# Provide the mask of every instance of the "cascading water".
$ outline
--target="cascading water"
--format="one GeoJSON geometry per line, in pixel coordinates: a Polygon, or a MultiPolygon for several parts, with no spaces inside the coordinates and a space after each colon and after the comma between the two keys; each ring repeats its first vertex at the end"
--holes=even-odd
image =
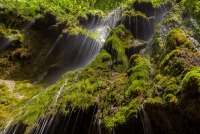
{"type": "MultiPolygon", "coordinates": [[[[102,47],[111,29],[115,27],[118,20],[121,14],[121,10],[116,12],[116,9],[113,13],[109,14],[106,20],[96,21],[94,17],[91,24],[97,27],[88,30],[93,33],[97,33],[98,37],[95,41],[87,36],[80,34],[75,37],[65,37],[69,40],[69,43],[73,44],[64,49],[67,51],[63,50],[63,55],[61,55],[62,58],[69,60],[72,65],[71,70],[82,67],[86,65],[98,54],[102,47]],[[94,23],[99,21],[99,26],[97,26],[94,23]],[[70,61],[72,57],[73,57],[73,61],[70,61]],[[70,41],[71,38],[75,40],[70,41]]],[[[81,132],[74,128],[81,128],[81,130],[85,130],[82,126],[80,127],[80,123],[88,122],[89,126],[86,126],[87,130],[83,131],[89,134],[92,133],[94,128],[93,123],[96,117],[95,116],[98,110],[98,105],[96,104],[90,108],[89,113],[84,113],[84,109],[78,108],[80,109],[75,109],[74,107],[70,107],[70,111],[68,115],[64,115],[59,111],[54,115],[50,115],[44,118],[38,117],[35,123],[30,132],[30,134],[37,134],[60,133],[76,133],[81,132]]],[[[136,16],[132,18],[134,19],[128,18],[128,26],[127,27],[131,29],[135,35],[135,37],[140,38],[140,28],[145,27],[144,29],[148,29],[152,30],[152,22],[150,22],[151,18],[147,18],[147,24],[144,24],[144,20],[140,19],[142,23],[139,23],[139,18],[136,16]]],[[[151,133],[150,122],[148,118],[147,114],[142,105],[141,108],[141,116],[143,123],[145,133],[151,133]]],[[[63,42],[66,40],[63,38],[58,38],[53,44],[46,57],[50,57],[52,53],[56,53],[56,47],[58,42],[63,42]]],[[[55,103],[57,103],[62,91],[67,84],[68,80],[67,78],[65,82],[59,89],[56,96],[55,103]]],[[[101,120],[98,120],[98,127],[97,133],[103,133],[101,130],[101,120]]],[[[17,132],[20,127],[20,123],[14,127],[13,133],[17,132]]],[[[73,81],[76,82],[79,72],[73,81]]],[[[148,40],[149,36],[145,35],[145,40],[148,40]]],[[[112,132],[115,133],[118,131],[113,128],[112,132]]],[[[125,18],[124,21],[121,21],[122,24],[127,21],[125,18]]]]}
{"type": "Polygon", "coordinates": [[[120,10],[115,10],[110,13],[103,19],[98,18],[94,17],[89,18],[87,22],[80,22],[83,26],[88,32],[87,34],[80,33],[76,35],[69,35],[64,33],[55,40],[51,47],[46,56],[46,60],[54,60],[54,64],[49,68],[45,77],[48,76],[53,78],[51,83],[50,84],[55,82],[55,81],[59,79],[62,74],[68,71],[74,70],[79,68],[83,68],[94,59],[94,57],[98,54],[102,47],[107,37],[110,32],[116,25],[117,20],[118,20],[121,15],[122,11],[122,9],[118,9],[120,10]]]}
{"type": "MultiPolygon", "coordinates": [[[[114,28],[116,24],[116,20],[118,19],[120,15],[116,13],[118,12],[117,11],[113,11],[115,12],[110,14],[109,15],[106,19],[106,20],[101,21],[100,26],[97,27],[91,30],[89,30],[97,35],[98,35],[97,42],[94,41],[88,38],[88,36],[82,38],[82,35],[79,34],[76,38],[76,41],[72,47],[70,53],[69,51],[68,58],[69,58],[74,54],[74,50],[79,47],[78,53],[82,53],[84,57],[84,62],[86,62],[78,65],[82,66],[83,66],[89,63],[100,50],[102,47],[112,27],[114,28]],[[78,42],[83,42],[81,43],[78,42]]],[[[60,116],[63,116],[58,112],[57,116],[52,116],[46,119],[44,118],[40,119],[39,118],[35,124],[39,124],[40,127],[36,127],[36,129],[33,128],[30,133],[37,134],[44,133],[48,133],[49,131],[49,127],[52,127],[51,131],[55,132],[57,129],[54,127],[60,122],[63,126],[64,124],[65,123],[61,123],[60,116]]],[[[79,127],[81,122],[78,122],[79,115],[81,116],[81,120],[82,120],[82,116],[83,110],[79,109],[77,114],[78,114],[75,119],[74,125],[73,125],[72,129],[68,130],[69,126],[68,126],[71,121],[72,116],[74,116],[74,108],[71,108],[68,118],[66,115],[65,127],[64,132],[70,131],[73,133],[77,133],[77,131],[75,131],[75,126],[79,127]]],[[[93,124],[92,126],[95,116],[96,110],[97,105],[95,105],[90,122],[90,127],[89,125],[88,133],[92,132],[93,124]]],[[[65,83],[61,86],[56,97],[56,101],[54,102],[57,102],[61,92],[64,87],[67,84],[68,78],[65,83]]],[[[80,61],[79,57],[75,57],[73,62],[73,65],[77,65],[76,63],[80,61]]],[[[56,41],[50,51],[48,55],[49,55],[54,48],[57,42],[58,41],[56,41]]],[[[77,77],[75,77],[74,81],[75,83],[80,72],[78,74],[77,72],[77,77]]]]}

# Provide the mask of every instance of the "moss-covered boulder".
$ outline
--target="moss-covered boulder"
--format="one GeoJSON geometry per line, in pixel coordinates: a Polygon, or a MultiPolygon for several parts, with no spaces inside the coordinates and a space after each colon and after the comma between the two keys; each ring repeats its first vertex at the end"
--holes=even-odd
{"type": "Polygon", "coordinates": [[[195,68],[193,69],[186,74],[182,82],[183,86],[183,93],[184,97],[187,97],[193,99],[198,98],[200,94],[200,68],[195,68]]]}
{"type": "Polygon", "coordinates": [[[128,60],[126,54],[125,56],[125,52],[124,48],[128,46],[131,40],[133,40],[133,37],[130,31],[126,29],[123,25],[119,25],[117,28],[113,29],[109,36],[108,37],[104,47],[106,51],[111,54],[113,62],[113,67],[116,71],[120,72],[124,72],[128,67],[128,60]]]}
{"type": "Polygon", "coordinates": [[[180,46],[186,44],[184,43],[189,43],[184,33],[184,31],[179,28],[177,28],[172,30],[167,34],[166,43],[166,49],[168,52],[173,50],[180,46]]]}

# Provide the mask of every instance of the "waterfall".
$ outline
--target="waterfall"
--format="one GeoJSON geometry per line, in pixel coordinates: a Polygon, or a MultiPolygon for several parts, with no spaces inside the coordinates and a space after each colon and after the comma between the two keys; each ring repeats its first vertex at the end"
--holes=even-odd
{"type": "MultiPolygon", "coordinates": [[[[103,46],[104,43],[107,37],[111,30],[112,27],[113,29],[116,25],[116,22],[120,16],[119,11],[118,13],[116,10],[114,11],[108,15],[105,20],[100,20],[100,24],[99,26],[89,30],[90,33],[94,33],[97,35],[96,42],[95,41],[90,39],[89,36],[82,37],[80,34],[76,36],[76,40],[70,51],[68,58],[69,58],[73,55],[74,51],[77,47],[79,47],[78,52],[79,54],[81,52],[84,57],[84,62],[79,65],[80,66],[84,66],[90,62],[99,52],[103,46]]],[[[82,121],[83,116],[83,109],[79,109],[78,108],[76,117],[74,117],[75,108],[70,108],[70,112],[69,112],[68,116],[65,116],[61,121],[63,115],[58,111],[57,115],[44,118],[39,117],[32,129],[30,133],[32,134],[48,133],[50,128],[51,132],[55,132],[58,128],[55,128],[59,122],[63,125],[63,130],[61,131],[65,132],[72,131],[69,133],[76,133],[75,128],[81,127],[80,126],[80,122],[81,124],[80,117],[82,121]],[[76,120],[72,121],[71,120],[72,116],[76,120]],[[70,122],[74,122],[73,126],[71,126],[70,122]],[[36,125],[37,124],[40,126],[36,127],[36,125]],[[70,129],[69,127],[70,124],[70,129]]],[[[93,125],[93,121],[94,121],[96,117],[95,116],[97,109],[97,104],[95,104],[90,122],[90,126],[88,126],[88,133],[92,133],[93,125]]],[[[57,103],[60,96],[61,95],[64,88],[67,84],[68,83],[68,79],[66,79],[66,80],[58,90],[54,103],[54,105],[57,103]]],[[[75,56],[77,57],[74,57],[73,65],[75,65],[79,62],[81,57],[75,56]]],[[[57,39],[52,46],[47,56],[52,52],[56,44],[60,39],[57,39]]],[[[80,70],[74,78],[71,84],[75,83],[76,82],[81,71],[80,70]]],[[[92,23],[91,26],[96,21],[92,19],[92,23]]],[[[67,94],[71,91],[69,90],[67,94]]]]}
{"type": "Polygon", "coordinates": [[[97,50],[100,50],[102,48],[105,41],[111,30],[116,27],[117,22],[120,17],[122,13],[122,12],[121,8],[120,10],[114,10],[105,17],[106,18],[102,20],[98,20],[100,21],[96,23],[99,23],[99,26],[92,28],[94,29],[89,30],[89,31],[97,34],[98,36],[96,40],[97,40],[99,44],[99,49],[97,50]]]}
{"type": "MultiPolygon", "coordinates": [[[[98,21],[100,25],[91,29],[87,29],[89,33],[98,35],[95,40],[88,35],[78,34],[78,35],[65,38],[60,36],[53,42],[52,46],[48,52],[45,58],[49,58],[58,44],[63,42],[63,45],[67,39],[69,41],[65,44],[71,44],[63,49],[61,57],[68,62],[67,67],[71,65],[71,70],[74,70],[78,68],[82,68],[92,61],[102,48],[105,42],[108,35],[112,29],[116,27],[117,23],[116,23],[121,16],[122,10],[115,10],[108,15],[105,20],[95,20],[95,18],[92,18],[91,27],[98,21]],[[73,41],[69,40],[73,38],[73,41]]],[[[49,115],[41,117],[40,114],[31,129],[30,134],[38,134],[59,133],[63,133],[67,132],[76,133],[76,129],[74,128],[79,128],[81,123],[82,119],[86,118],[86,120],[89,120],[89,126],[87,126],[86,130],[88,134],[94,133],[93,132],[94,127],[93,124],[97,125],[97,129],[96,131],[100,133],[105,133],[101,129],[101,118],[102,114],[100,110],[99,120],[97,119],[96,114],[99,109],[98,104],[93,105],[86,115],[84,109],[68,106],[69,110],[68,115],[63,115],[63,114],[56,105],[59,101],[58,100],[63,96],[61,96],[65,89],[70,79],[67,75],[67,79],[64,82],[60,87],[56,89],[55,97],[53,101],[53,107],[48,108],[48,110],[57,110],[56,115],[49,115]],[[90,117],[83,117],[88,114],[90,117]],[[70,123],[73,122],[74,124],[70,123]]],[[[140,38],[141,32],[145,32],[145,28],[146,29],[149,29],[149,33],[151,33],[153,29],[152,26],[154,26],[151,21],[151,18],[148,18],[144,24],[144,19],[137,16],[132,17],[134,19],[133,23],[131,17],[128,18],[128,27],[132,31],[136,38],[140,38]],[[143,29],[141,30],[141,26],[143,29]]],[[[151,124],[147,113],[144,108],[142,103],[140,110],[139,114],[140,114],[143,126],[144,134],[152,134],[151,124]]],[[[6,125],[5,134],[9,128],[14,130],[13,133],[17,132],[18,129],[20,129],[20,123],[19,123],[12,127],[10,127],[12,120],[6,125]]],[[[44,72],[43,74],[39,76],[38,80],[33,84],[36,84],[42,80],[46,76],[48,72],[44,72]]],[[[74,84],[78,79],[78,77],[81,72],[79,71],[70,84],[74,84]]],[[[34,23],[34,20],[26,24],[23,29],[26,29],[34,23]]],[[[117,126],[113,126],[115,127],[111,129],[113,133],[117,133],[117,126]]],[[[133,43],[139,44],[139,39],[135,39],[133,43]]],[[[147,35],[145,34],[143,39],[148,40],[147,35]]],[[[122,18],[121,23],[127,20],[122,18]]],[[[22,108],[25,109],[29,102],[22,108]]],[[[31,101],[37,96],[35,96],[29,101],[31,101]]],[[[164,7],[160,8],[162,9],[166,11],[164,7]]],[[[153,75],[154,71],[155,70],[151,70],[153,75]]],[[[68,94],[71,90],[68,90],[67,93],[68,94]]],[[[133,50],[135,53],[135,48],[133,50]]]]}

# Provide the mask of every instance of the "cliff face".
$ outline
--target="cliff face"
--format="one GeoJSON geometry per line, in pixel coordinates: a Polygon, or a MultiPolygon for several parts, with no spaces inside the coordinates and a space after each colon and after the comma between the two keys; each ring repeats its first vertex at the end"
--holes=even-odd
{"type": "MultiPolygon", "coordinates": [[[[8,23],[2,21],[1,34],[1,44],[2,48],[0,63],[1,79],[13,79],[13,81],[1,81],[5,83],[0,85],[1,94],[0,107],[0,126],[3,133],[72,133],[106,133],[124,133],[128,134],[133,133],[155,133],[159,134],[180,133],[186,134],[191,133],[199,133],[200,115],[199,115],[200,77],[200,57],[199,10],[200,6],[199,2],[182,0],[178,1],[161,3],[156,1],[152,2],[140,1],[133,1],[125,7],[122,6],[115,11],[105,19],[99,13],[86,13],[87,19],[85,18],[84,14],[77,17],[78,23],[77,27],[71,29],[71,24],[66,26],[70,27],[65,31],[67,19],[63,22],[56,19],[54,14],[48,12],[42,17],[28,22],[24,27],[33,26],[28,30],[14,30],[17,26],[26,21],[25,17],[20,23],[16,18],[13,28],[9,28],[6,24],[11,25],[11,18],[7,16],[8,23]],[[50,86],[42,87],[42,83],[49,82],[51,80],[56,80],[60,78],[56,83],[50,86]],[[105,35],[107,38],[102,48],[102,39],[100,35],[105,35]],[[98,32],[103,27],[103,32],[98,32]],[[43,74],[36,80],[39,74],[43,74]],[[35,85],[30,84],[33,80],[35,85]],[[21,81],[27,79],[30,81],[21,81]],[[41,31],[45,33],[41,35],[41,31]],[[97,53],[97,57],[93,58],[97,53]]],[[[92,3],[94,7],[102,10],[103,5],[101,1],[96,1],[96,5],[92,3]]],[[[8,9],[1,7],[5,13],[8,9]]],[[[9,14],[5,14],[1,17],[4,17],[9,14]]],[[[112,7],[112,4],[106,8],[112,7]]]]}

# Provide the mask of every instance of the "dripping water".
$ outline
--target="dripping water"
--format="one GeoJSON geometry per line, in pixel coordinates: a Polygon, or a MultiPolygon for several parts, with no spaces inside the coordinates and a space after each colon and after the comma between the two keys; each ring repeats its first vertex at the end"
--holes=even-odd
{"type": "Polygon", "coordinates": [[[77,121],[80,113],[81,109],[79,109],[78,114],[75,121],[72,131],[72,134],[73,134],[77,121]]]}
{"type": "Polygon", "coordinates": [[[36,20],[31,20],[27,22],[19,29],[23,30],[27,30],[32,26],[34,25],[35,21],[36,20]]]}
{"type": "Polygon", "coordinates": [[[10,44],[11,44],[11,43],[13,40],[7,38],[3,38],[1,42],[0,43],[0,50],[1,50],[10,44]]]}
{"type": "Polygon", "coordinates": [[[93,112],[91,121],[89,129],[88,134],[90,134],[91,129],[93,120],[95,113],[95,112],[97,105],[95,103],[94,111],[93,112]]]}
{"type": "Polygon", "coordinates": [[[118,9],[114,10],[110,13],[109,13],[105,19],[106,20],[102,20],[100,23],[100,26],[109,26],[109,24],[111,28],[117,27],[116,26],[116,22],[120,17],[122,13],[122,9],[118,9]]]}
{"type": "MultiPolygon", "coordinates": [[[[38,119],[37,119],[32,127],[31,132],[31,134],[40,134],[41,132],[46,133],[48,133],[49,130],[53,132],[56,128],[57,123],[61,122],[60,121],[61,116],[61,112],[59,111],[58,111],[56,116],[51,115],[51,117],[47,117],[47,119],[43,118],[40,118],[40,114],[38,115],[38,119]],[[39,124],[39,127],[36,127],[36,124],[39,124]]],[[[66,80],[63,84],[59,89],[55,99],[53,108],[55,108],[55,106],[58,100],[60,95],[62,92],[62,91],[67,84],[68,83],[68,79],[66,79],[66,80]]],[[[63,128],[65,128],[64,131],[64,132],[67,131],[67,128],[71,119],[71,117],[74,111],[74,108],[71,108],[70,113],[68,117],[66,115],[65,118],[68,118],[67,123],[65,124],[62,123],[63,128]]],[[[72,80],[72,84],[76,82],[81,71],[78,71],[78,72],[73,81],[72,80]]],[[[52,110],[52,107],[51,108],[52,110]]]]}
{"type": "Polygon", "coordinates": [[[164,4],[161,4],[161,7],[163,7],[164,11],[165,14],[167,11],[164,4]]]}
{"type": "MultiPolygon", "coordinates": [[[[100,27],[97,28],[92,31],[98,32],[99,36],[99,42],[91,41],[90,42],[87,46],[86,45],[87,49],[84,49],[84,55],[87,55],[87,62],[94,58],[94,55],[98,54],[102,47],[112,27],[113,28],[116,26],[116,19],[117,21],[120,16],[120,12],[119,14],[116,10],[115,12],[106,18],[106,20],[102,21],[101,22],[100,27]],[[111,27],[109,29],[109,24],[111,27]],[[93,47],[89,48],[91,44],[91,46],[93,47]]],[[[38,134],[46,133],[46,128],[52,127],[51,131],[52,130],[55,131],[55,127],[58,121],[61,116],[61,114],[59,111],[58,114],[56,117],[52,116],[46,119],[44,117],[43,119],[39,118],[39,114],[37,119],[32,127],[33,128],[31,132],[30,133],[38,134]],[[39,127],[36,127],[38,123],[39,127]]],[[[77,122],[79,117],[80,112],[82,111],[81,119],[82,121],[83,112],[80,108],[73,127],[72,132],[73,134],[76,127],[76,126],[79,127],[81,122],[80,122],[78,126],[77,122]]],[[[55,103],[57,103],[59,97],[62,92],[63,88],[66,86],[68,79],[67,79],[64,84],[60,87],[58,93],[56,97],[55,103]]],[[[60,37],[58,37],[56,41],[53,43],[52,48],[51,48],[46,56],[47,57],[50,55],[55,47],[59,42],[60,41],[60,37]]],[[[90,124],[88,132],[88,134],[90,134],[92,127],[92,123],[95,117],[95,112],[97,105],[95,105],[90,124]]],[[[65,124],[65,128],[64,132],[66,132],[68,126],[71,119],[72,113],[74,112],[74,108],[73,108],[69,111],[71,111],[68,117],[67,124],[65,124]]],[[[23,30],[27,30],[29,28],[33,25],[34,21],[30,21],[22,27],[23,30]]],[[[34,84],[36,84],[39,82],[46,76],[47,72],[44,72],[44,73],[40,75],[38,79],[34,84]]],[[[29,105],[36,96],[35,96],[24,106],[23,110],[29,105]]],[[[81,46],[81,48],[85,47],[85,42],[87,42],[88,38],[87,36],[84,40],[84,41],[81,46]]],[[[14,129],[14,133],[19,129],[19,125],[21,124],[17,124],[14,129]]],[[[74,80],[76,82],[79,73],[78,73],[74,80]]],[[[76,45],[73,45],[72,50],[71,48],[70,55],[75,46],[76,45]]],[[[79,40],[80,36],[78,35],[76,39],[77,40],[79,40]]],[[[77,59],[75,59],[75,62],[77,62],[77,59]]],[[[22,112],[21,110],[20,115],[22,112]]],[[[92,21],[95,22],[95,20],[92,21]]],[[[76,41],[75,44],[77,43],[76,41]]],[[[99,128],[100,130],[100,125],[99,128]]]]}
{"type": "MultiPolygon", "coordinates": [[[[14,40],[7,38],[2,38],[1,36],[0,41],[1,39],[0,44],[0,51],[4,48],[6,47],[14,41],[14,40]]],[[[19,29],[23,30],[27,30],[28,29],[32,26],[33,26],[33,25],[35,22],[35,20],[31,20],[27,22],[19,29]]]]}
{"type": "Polygon", "coordinates": [[[46,71],[37,77],[39,78],[34,82],[33,81],[32,85],[36,85],[40,82],[41,82],[42,79],[47,75],[47,71],[46,71]]]}
{"type": "MultiPolygon", "coordinates": [[[[84,40],[83,41],[83,42],[80,46],[80,50],[79,48],[78,53],[80,53],[82,48],[83,48],[84,45],[88,38],[88,36],[86,36],[84,40]]],[[[73,65],[77,64],[77,63],[79,59],[80,58],[76,57],[73,63],[73,65]]]]}
{"type": "Polygon", "coordinates": [[[74,109],[73,107],[70,111],[70,115],[69,116],[65,127],[64,132],[67,131],[68,126],[73,112],[74,110],[74,109]]]}
{"type": "Polygon", "coordinates": [[[5,129],[4,128],[1,132],[0,130],[0,133],[5,134],[6,134],[9,129],[11,124],[13,120],[13,118],[6,124],[5,129]]]}
{"type": "Polygon", "coordinates": [[[81,118],[79,122],[78,129],[77,129],[78,131],[81,125],[82,120],[84,112],[84,108],[82,111],[81,118]]]}
{"type": "Polygon", "coordinates": [[[52,51],[58,42],[60,41],[61,37],[60,35],[54,43],[53,43],[52,47],[48,53],[47,54],[46,56],[47,58],[52,51]]]}
{"type": "Polygon", "coordinates": [[[143,126],[144,134],[153,134],[152,128],[151,127],[151,123],[149,117],[144,108],[143,104],[142,103],[139,110],[139,114],[141,118],[143,126]]]}

